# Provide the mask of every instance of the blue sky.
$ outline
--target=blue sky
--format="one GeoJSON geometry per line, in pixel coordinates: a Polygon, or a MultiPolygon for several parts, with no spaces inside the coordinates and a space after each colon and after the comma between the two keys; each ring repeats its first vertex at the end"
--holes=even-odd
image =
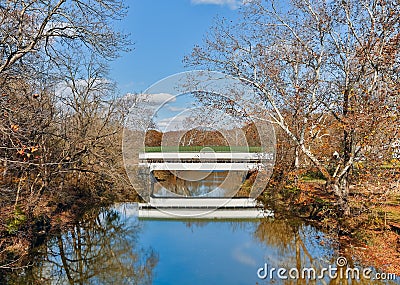
{"type": "Polygon", "coordinates": [[[237,18],[237,8],[241,0],[130,0],[125,2],[129,8],[127,17],[117,25],[119,29],[131,35],[131,39],[134,43],[133,50],[128,53],[122,54],[121,58],[111,63],[111,70],[110,75],[117,83],[121,94],[141,92],[147,89],[150,85],[167,76],[186,70],[182,62],[183,57],[190,53],[195,44],[201,44],[203,38],[217,16],[232,19],[237,18]]]}

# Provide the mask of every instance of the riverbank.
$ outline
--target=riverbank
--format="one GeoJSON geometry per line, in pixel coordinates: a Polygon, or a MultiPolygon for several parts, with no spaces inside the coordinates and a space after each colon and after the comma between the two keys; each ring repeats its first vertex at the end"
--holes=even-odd
{"type": "Polygon", "coordinates": [[[10,204],[2,206],[0,214],[0,276],[5,272],[20,268],[26,267],[29,262],[29,257],[32,251],[35,247],[39,246],[51,236],[58,232],[66,230],[74,225],[88,212],[94,209],[102,207],[107,207],[116,202],[125,201],[138,201],[138,197],[132,190],[125,193],[112,193],[112,191],[108,191],[101,193],[94,193],[91,191],[78,191],[75,189],[64,193],[63,199],[56,195],[49,195],[45,194],[37,201],[35,205],[30,205],[27,200],[21,199],[17,206],[10,204]]]}
{"type": "Polygon", "coordinates": [[[349,201],[352,211],[350,217],[338,218],[336,212],[335,198],[333,193],[327,193],[324,188],[324,181],[316,179],[306,179],[299,182],[297,186],[285,185],[279,192],[274,189],[267,189],[260,198],[266,207],[272,208],[278,218],[292,217],[296,216],[312,224],[338,242],[339,253],[351,257],[365,266],[372,266],[383,272],[395,274],[400,277],[400,189],[396,187],[392,188],[388,185],[375,185],[367,183],[351,186],[349,201]]]}

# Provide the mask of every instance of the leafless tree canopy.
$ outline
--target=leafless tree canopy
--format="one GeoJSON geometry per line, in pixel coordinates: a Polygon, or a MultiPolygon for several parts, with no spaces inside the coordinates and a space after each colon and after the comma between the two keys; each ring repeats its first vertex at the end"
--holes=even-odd
{"type": "Polygon", "coordinates": [[[236,23],[221,18],[201,46],[196,46],[186,60],[188,65],[216,69],[235,76],[253,87],[260,94],[258,99],[269,108],[272,120],[285,134],[296,148],[296,165],[300,152],[315,165],[328,181],[328,185],[337,195],[344,212],[349,213],[345,206],[348,193],[348,176],[356,159],[366,155],[373,149],[382,149],[398,136],[399,116],[399,78],[400,6],[398,1],[374,0],[316,1],[304,0],[281,1],[267,0],[246,1],[241,10],[241,20],[236,23]],[[338,160],[332,160],[332,154],[335,150],[339,155],[338,160]],[[325,153],[328,148],[332,153],[325,153]]]}
{"type": "Polygon", "coordinates": [[[0,52],[1,58],[0,73],[10,69],[19,61],[28,55],[33,55],[37,57],[54,58],[77,45],[84,45],[95,53],[109,58],[114,57],[126,46],[126,37],[113,29],[112,21],[117,20],[124,16],[125,12],[123,1],[115,0],[93,0],[84,1],[51,0],[47,1],[4,1],[0,6],[0,52]]]}
{"type": "MultiPolygon", "coordinates": [[[[6,214],[12,205],[14,210],[22,208],[22,212],[29,216],[37,209],[43,196],[53,198],[63,204],[68,203],[73,195],[87,195],[94,198],[105,197],[105,193],[112,185],[116,190],[126,187],[120,149],[123,116],[126,109],[116,97],[116,86],[108,77],[107,62],[116,57],[122,52],[129,50],[129,41],[126,35],[119,33],[115,28],[115,22],[123,17],[126,11],[123,1],[115,0],[94,0],[74,1],[61,0],[29,1],[1,1],[0,6],[0,165],[2,179],[0,185],[0,205],[6,214]]],[[[114,195],[111,191],[106,195],[114,195]]]]}

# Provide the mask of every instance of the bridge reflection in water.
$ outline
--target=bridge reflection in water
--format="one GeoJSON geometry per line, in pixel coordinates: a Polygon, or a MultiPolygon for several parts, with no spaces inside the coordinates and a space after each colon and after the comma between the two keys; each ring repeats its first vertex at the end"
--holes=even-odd
{"type": "Polygon", "coordinates": [[[139,216],[143,218],[180,218],[184,217],[197,218],[258,218],[274,215],[271,211],[266,210],[254,200],[244,193],[242,185],[245,181],[249,171],[261,170],[270,165],[272,168],[273,155],[266,153],[213,153],[208,152],[178,153],[140,153],[139,158],[139,166],[149,170],[151,178],[151,192],[149,203],[139,203],[139,216]]]}

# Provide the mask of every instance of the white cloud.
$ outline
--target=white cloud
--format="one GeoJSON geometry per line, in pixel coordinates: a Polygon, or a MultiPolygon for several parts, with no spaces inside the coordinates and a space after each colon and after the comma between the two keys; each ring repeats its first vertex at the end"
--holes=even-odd
{"type": "Polygon", "coordinates": [[[191,0],[191,3],[194,4],[204,4],[221,5],[225,5],[230,6],[228,7],[232,9],[236,9],[244,2],[241,0],[191,0]]]}
{"type": "Polygon", "coordinates": [[[235,260],[245,265],[256,266],[256,260],[249,255],[246,251],[250,248],[250,245],[251,244],[247,243],[242,246],[238,247],[237,246],[234,250],[233,248],[232,256],[235,260]]]}
{"type": "Polygon", "coordinates": [[[140,102],[145,102],[146,104],[159,105],[160,105],[164,103],[172,102],[176,101],[176,96],[168,93],[158,93],[156,94],[141,94],[137,95],[140,102]]]}
{"type": "Polygon", "coordinates": [[[187,114],[183,114],[159,120],[156,120],[156,124],[160,130],[164,131],[165,132],[170,131],[183,130],[187,129],[187,120],[190,116],[190,114],[186,113],[187,114]]]}
{"type": "Polygon", "coordinates": [[[179,112],[183,111],[187,109],[186,107],[179,107],[171,106],[167,106],[167,109],[172,112],[179,112]]]}
{"type": "Polygon", "coordinates": [[[174,95],[166,93],[159,93],[157,94],[149,94],[148,97],[147,97],[150,102],[159,103],[173,102],[176,101],[176,97],[174,95]]]}

